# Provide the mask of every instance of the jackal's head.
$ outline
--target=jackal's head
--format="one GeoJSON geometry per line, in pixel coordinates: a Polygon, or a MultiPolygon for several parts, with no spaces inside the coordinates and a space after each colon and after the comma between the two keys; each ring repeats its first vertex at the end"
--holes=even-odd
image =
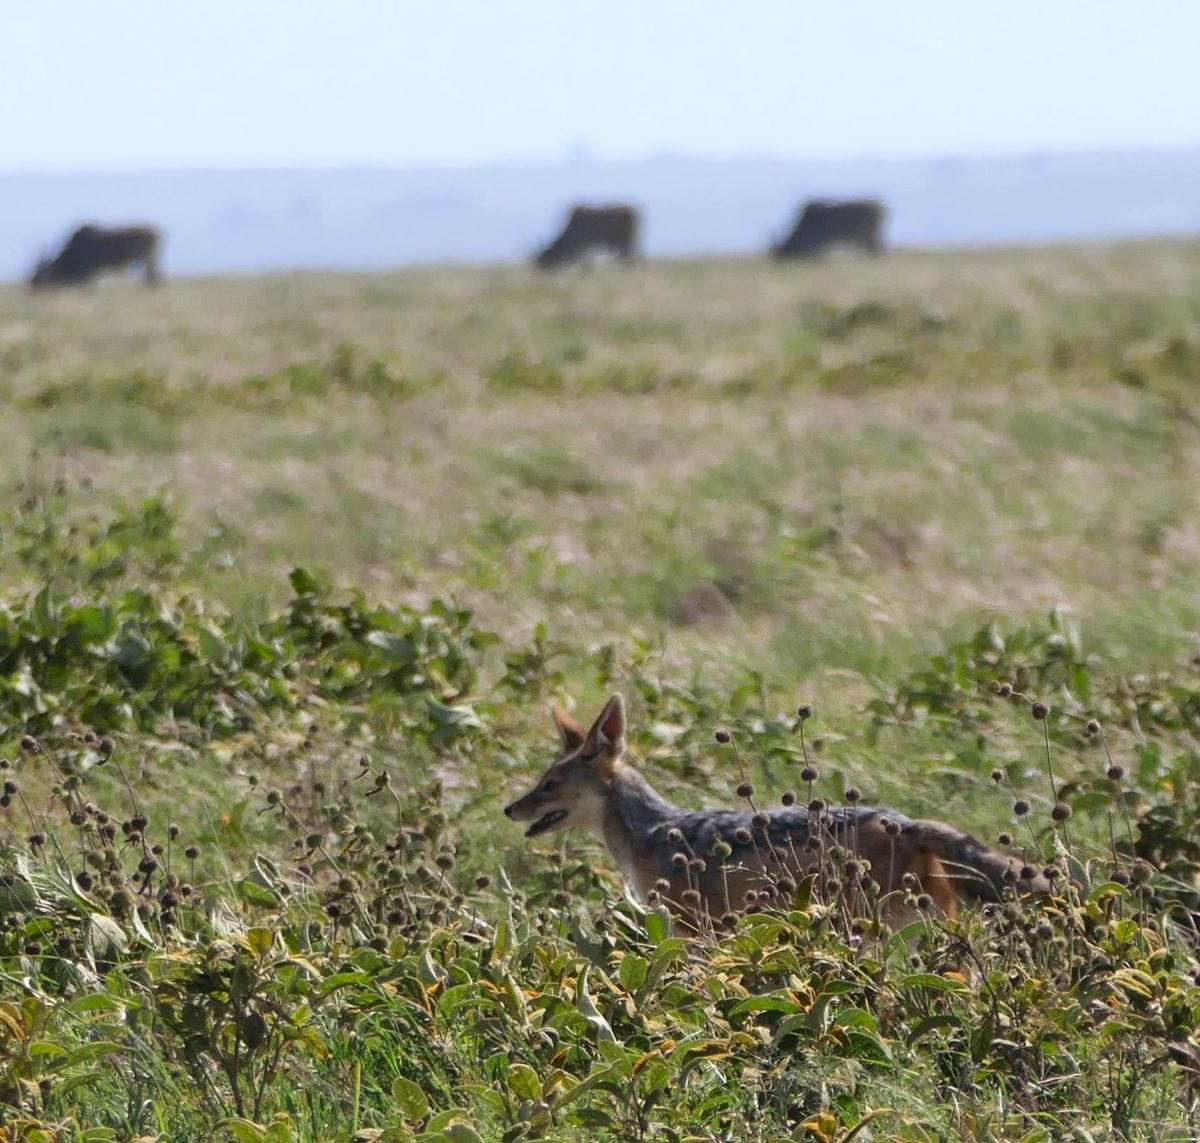
{"type": "Polygon", "coordinates": [[[505,808],[505,814],[514,821],[532,823],[525,832],[529,838],[566,826],[579,826],[597,831],[601,829],[614,771],[624,751],[625,715],[621,695],[613,695],[589,731],[557,706],[552,713],[563,743],[563,753],[549,768],[531,791],[505,808]]]}

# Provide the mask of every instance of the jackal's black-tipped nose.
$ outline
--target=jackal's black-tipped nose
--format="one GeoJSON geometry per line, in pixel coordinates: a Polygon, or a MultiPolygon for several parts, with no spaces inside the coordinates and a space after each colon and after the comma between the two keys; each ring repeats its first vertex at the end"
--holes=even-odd
{"type": "Polygon", "coordinates": [[[504,808],[504,812],[505,816],[511,819],[513,811],[513,804],[510,804],[504,808]]]}

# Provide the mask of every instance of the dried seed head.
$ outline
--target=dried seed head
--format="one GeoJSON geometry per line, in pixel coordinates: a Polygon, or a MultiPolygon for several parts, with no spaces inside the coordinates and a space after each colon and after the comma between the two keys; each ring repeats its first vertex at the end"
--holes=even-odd
{"type": "Polygon", "coordinates": [[[714,857],[721,859],[729,857],[732,853],[732,848],[727,842],[722,839],[718,839],[713,844],[711,852],[714,857]]]}
{"type": "Polygon", "coordinates": [[[664,894],[670,892],[671,884],[667,878],[658,878],[655,884],[655,888],[659,893],[664,894]]]}
{"type": "Polygon", "coordinates": [[[1018,817],[1025,817],[1030,811],[1030,805],[1028,801],[1024,799],[1017,799],[1013,805],[1013,813],[1018,817]]]}
{"type": "Polygon", "coordinates": [[[1019,879],[1018,872],[1015,867],[1010,866],[1003,872],[1002,879],[1007,885],[1015,885],[1019,879]]]}
{"type": "Polygon", "coordinates": [[[992,770],[990,775],[992,782],[998,785],[1004,781],[1005,773],[1003,769],[997,767],[992,770]]]}
{"type": "Polygon", "coordinates": [[[897,836],[903,831],[900,823],[893,819],[889,818],[881,819],[886,836],[893,837],[897,836]]]}
{"type": "Polygon", "coordinates": [[[803,723],[813,716],[813,707],[809,704],[802,704],[797,708],[796,717],[803,723]]]}
{"type": "Polygon", "coordinates": [[[660,903],[660,894],[658,890],[650,890],[646,896],[646,902],[649,906],[654,907],[660,903]]]}
{"type": "Polygon", "coordinates": [[[1007,831],[1002,831],[997,838],[997,843],[1002,846],[1010,846],[1013,841],[1012,835],[1007,831]]]}
{"type": "Polygon", "coordinates": [[[686,854],[680,851],[676,851],[672,856],[672,864],[677,868],[681,869],[686,867],[688,863],[688,858],[686,854]]]}
{"type": "Polygon", "coordinates": [[[1125,775],[1125,771],[1124,767],[1118,764],[1114,764],[1107,769],[1106,776],[1111,780],[1115,782],[1122,780],[1125,775]]]}
{"type": "Polygon", "coordinates": [[[22,750],[29,752],[34,751],[37,747],[37,741],[32,735],[24,735],[20,741],[20,746],[22,750]]]}
{"type": "Polygon", "coordinates": [[[856,876],[861,870],[861,866],[858,860],[851,858],[844,863],[844,871],[847,876],[852,877],[856,876]]]}
{"type": "Polygon", "coordinates": [[[746,890],[743,895],[743,900],[748,907],[755,905],[759,899],[759,895],[757,891],[753,890],[746,890]]]}
{"type": "Polygon", "coordinates": [[[1101,733],[1102,728],[1100,722],[1095,719],[1090,719],[1085,726],[1085,734],[1090,737],[1101,733]]]}
{"type": "Polygon", "coordinates": [[[1051,816],[1054,821],[1060,823],[1066,822],[1072,815],[1072,808],[1067,804],[1059,801],[1052,809],[1051,816]]]}
{"type": "Polygon", "coordinates": [[[1131,870],[1132,880],[1136,883],[1140,884],[1149,880],[1153,874],[1153,868],[1146,860],[1138,858],[1134,863],[1131,870]]]}
{"type": "Polygon", "coordinates": [[[717,729],[714,734],[715,741],[720,744],[729,744],[732,740],[731,732],[726,728],[722,727],[717,729]]]}
{"type": "Polygon", "coordinates": [[[797,799],[795,792],[790,790],[784,792],[781,796],[781,804],[785,807],[790,807],[794,805],[797,799]]]}
{"type": "Polygon", "coordinates": [[[809,802],[808,807],[811,814],[820,814],[824,812],[827,807],[823,799],[817,798],[809,802]]]}
{"type": "Polygon", "coordinates": [[[686,889],[681,895],[681,900],[686,904],[695,906],[699,904],[701,900],[701,896],[698,890],[692,889],[686,889]]]}
{"type": "Polygon", "coordinates": [[[1023,880],[1033,881],[1038,875],[1038,871],[1033,866],[1026,864],[1020,869],[1020,878],[1023,880]]]}
{"type": "Polygon", "coordinates": [[[851,787],[845,790],[844,795],[845,801],[849,803],[854,804],[860,801],[862,796],[861,791],[856,787],[851,787]]]}
{"type": "Polygon", "coordinates": [[[751,820],[752,827],[759,830],[767,830],[770,824],[770,818],[767,814],[759,812],[754,814],[751,820]]]}
{"type": "Polygon", "coordinates": [[[185,850],[185,856],[190,860],[194,860],[199,857],[201,851],[199,847],[193,844],[188,846],[185,850]]]}
{"type": "Polygon", "coordinates": [[[818,780],[819,776],[819,771],[814,765],[807,765],[802,768],[800,775],[801,780],[810,784],[818,780]]]}
{"type": "Polygon", "coordinates": [[[668,831],[666,836],[669,843],[674,844],[679,844],[683,839],[682,831],[676,827],[671,827],[668,831]]]}
{"type": "Polygon", "coordinates": [[[932,909],[934,904],[932,896],[927,893],[921,893],[916,900],[916,906],[921,912],[926,912],[932,909]]]}
{"type": "Polygon", "coordinates": [[[1031,714],[1034,719],[1040,721],[1045,719],[1048,714],[1048,707],[1043,702],[1034,702],[1031,708],[1031,714]]]}
{"type": "Polygon", "coordinates": [[[1058,879],[1061,875],[1061,870],[1056,866],[1052,865],[1048,865],[1042,870],[1042,875],[1047,881],[1052,882],[1058,879]]]}
{"type": "Polygon", "coordinates": [[[737,828],[734,832],[734,838],[736,842],[742,845],[747,845],[751,843],[752,839],[752,835],[749,829],[743,826],[737,828]]]}
{"type": "Polygon", "coordinates": [[[475,884],[476,888],[482,890],[486,889],[490,886],[491,880],[489,875],[485,873],[481,873],[475,877],[475,884]]]}
{"type": "Polygon", "coordinates": [[[703,858],[696,857],[689,860],[688,865],[689,871],[696,873],[703,873],[707,867],[706,863],[703,858]]]}
{"type": "Polygon", "coordinates": [[[908,889],[915,889],[918,884],[918,879],[915,874],[906,871],[901,880],[903,886],[908,889]]]}
{"type": "Polygon", "coordinates": [[[738,797],[748,799],[754,796],[754,787],[752,783],[748,782],[742,782],[737,786],[736,791],[738,797]]]}
{"type": "Polygon", "coordinates": [[[734,912],[727,912],[721,916],[721,924],[724,929],[731,931],[736,929],[739,919],[738,915],[734,912]]]}
{"type": "Polygon", "coordinates": [[[1007,698],[1011,696],[1013,692],[1012,685],[1006,681],[1001,681],[996,684],[996,690],[998,695],[1003,698],[1007,698]]]}
{"type": "Polygon", "coordinates": [[[5,779],[3,783],[3,793],[7,795],[14,795],[18,790],[18,784],[16,780],[12,779],[5,779]]]}
{"type": "Polygon", "coordinates": [[[789,878],[781,878],[776,884],[777,890],[784,895],[789,896],[796,891],[796,883],[789,878]]]}

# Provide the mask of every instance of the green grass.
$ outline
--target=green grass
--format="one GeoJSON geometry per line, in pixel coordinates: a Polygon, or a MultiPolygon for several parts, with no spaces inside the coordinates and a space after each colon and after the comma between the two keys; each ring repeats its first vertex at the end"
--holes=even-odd
{"type": "Polygon", "coordinates": [[[925,1139],[1193,1138],[1200,999],[1190,911],[1197,908],[1200,650],[1200,427],[1192,408],[1200,351],[1200,246],[1162,243],[889,256],[790,268],[741,259],[680,261],[543,278],[519,267],[176,281],[155,292],[115,285],[46,295],[0,290],[0,755],[16,788],[0,806],[0,1140],[850,1139],[925,1139]],[[626,898],[598,840],[559,834],[529,845],[499,811],[552,758],[551,700],[590,712],[615,689],[630,702],[632,752],[658,786],[686,805],[734,804],[743,766],[768,807],[799,782],[806,750],[831,801],[851,785],[910,814],[945,818],[990,840],[1009,829],[1032,861],[1061,863],[1075,883],[1056,900],[887,933],[873,916],[797,899],[746,917],[723,939],[686,943],[626,898]],[[1051,763],[1070,829],[1052,822],[1051,763]],[[802,745],[793,711],[815,704],[802,745]],[[1029,827],[1011,812],[1016,796],[1033,803],[1029,827]],[[1112,882],[1145,868],[1150,889],[1112,882]]]}

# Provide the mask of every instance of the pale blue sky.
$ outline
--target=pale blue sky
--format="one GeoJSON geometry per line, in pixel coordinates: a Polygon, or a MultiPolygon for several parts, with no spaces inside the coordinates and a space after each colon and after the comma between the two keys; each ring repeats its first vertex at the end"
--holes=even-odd
{"type": "Polygon", "coordinates": [[[4,0],[0,16],[0,169],[127,167],[460,163],[512,158],[557,158],[579,145],[599,157],[641,157],[661,150],[725,156],[749,153],[796,157],[1017,152],[1066,148],[1200,145],[1200,0],[825,0],[327,0],[4,0]]]}

